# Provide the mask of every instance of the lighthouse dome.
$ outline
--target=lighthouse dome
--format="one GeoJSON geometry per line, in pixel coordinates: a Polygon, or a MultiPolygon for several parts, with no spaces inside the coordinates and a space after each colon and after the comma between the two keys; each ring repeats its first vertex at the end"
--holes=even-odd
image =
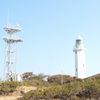
{"type": "Polygon", "coordinates": [[[78,40],[82,40],[83,42],[83,38],[79,35],[77,39],[78,40]]]}

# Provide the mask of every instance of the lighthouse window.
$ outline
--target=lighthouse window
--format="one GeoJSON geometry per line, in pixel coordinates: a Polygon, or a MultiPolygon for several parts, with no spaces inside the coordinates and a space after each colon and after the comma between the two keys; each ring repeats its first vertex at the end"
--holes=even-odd
{"type": "Polygon", "coordinates": [[[76,41],[78,42],[76,43],[81,44],[81,41],[79,40],[76,41]]]}
{"type": "Polygon", "coordinates": [[[80,46],[81,44],[81,40],[76,40],[76,47],[80,46]]]}

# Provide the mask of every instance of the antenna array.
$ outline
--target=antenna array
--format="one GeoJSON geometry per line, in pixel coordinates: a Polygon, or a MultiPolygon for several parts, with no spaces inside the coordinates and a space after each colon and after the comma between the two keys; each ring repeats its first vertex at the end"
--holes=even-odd
{"type": "Polygon", "coordinates": [[[16,60],[17,56],[16,58],[15,54],[17,50],[17,46],[15,44],[17,44],[19,42],[23,42],[23,38],[19,38],[14,36],[14,33],[20,32],[21,30],[20,26],[18,25],[15,27],[14,27],[9,24],[5,27],[4,26],[4,30],[7,32],[7,36],[4,38],[3,39],[6,43],[7,44],[6,49],[5,65],[5,75],[6,81],[13,81],[11,80],[17,81],[16,66],[16,60]],[[14,44],[15,45],[15,49],[14,46],[14,44]]]}

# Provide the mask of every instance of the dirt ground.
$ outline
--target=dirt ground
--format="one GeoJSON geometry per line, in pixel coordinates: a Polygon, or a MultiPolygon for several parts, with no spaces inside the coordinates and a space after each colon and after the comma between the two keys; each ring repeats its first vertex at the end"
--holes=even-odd
{"type": "Polygon", "coordinates": [[[0,100],[15,100],[20,97],[22,97],[22,92],[26,93],[27,92],[31,90],[35,90],[37,88],[35,87],[30,86],[32,87],[22,86],[20,87],[18,87],[15,92],[7,96],[0,96],[0,100]]]}
{"type": "Polygon", "coordinates": [[[18,98],[22,96],[0,96],[0,100],[16,100],[18,98]]]}

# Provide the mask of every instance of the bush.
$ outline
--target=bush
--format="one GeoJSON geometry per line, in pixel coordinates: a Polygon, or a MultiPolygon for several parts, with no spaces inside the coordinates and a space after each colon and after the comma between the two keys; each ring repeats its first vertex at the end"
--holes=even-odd
{"type": "Polygon", "coordinates": [[[49,80],[47,81],[51,83],[64,84],[69,83],[76,80],[76,78],[75,77],[71,77],[68,75],[52,75],[54,76],[49,76],[47,80],[49,80]]]}
{"type": "Polygon", "coordinates": [[[0,95],[8,95],[10,93],[14,92],[16,89],[16,87],[22,85],[18,82],[2,82],[0,85],[0,95]]]}
{"type": "Polygon", "coordinates": [[[44,89],[42,88],[41,90],[37,90],[31,91],[27,93],[21,98],[18,100],[51,100],[55,99],[66,100],[87,100],[85,99],[94,100],[99,100],[100,98],[100,77],[96,78],[98,77],[94,78],[93,78],[82,81],[83,80],[78,79],[74,81],[68,82],[70,83],[60,85],[58,81],[58,83],[49,85],[49,87],[44,89]]]}

